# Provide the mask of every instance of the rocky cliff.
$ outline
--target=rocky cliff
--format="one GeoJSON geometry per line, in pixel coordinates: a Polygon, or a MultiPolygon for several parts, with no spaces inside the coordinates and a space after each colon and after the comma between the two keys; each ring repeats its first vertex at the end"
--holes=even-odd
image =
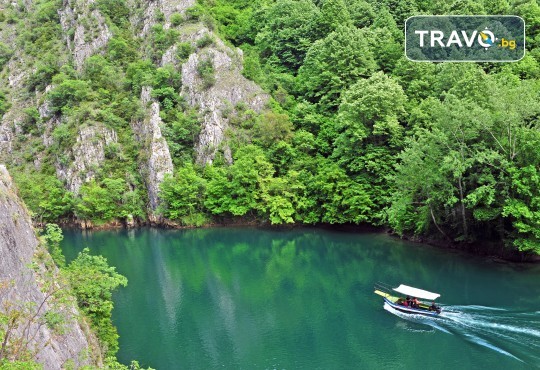
{"type": "Polygon", "coordinates": [[[59,369],[71,366],[75,368],[95,362],[91,354],[91,343],[95,343],[95,338],[90,334],[86,325],[82,324],[72,299],[59,301],[55,294],[61,287],[55,279],[57,272],[55,267],[50,265],[50,257],[36,236],[28,212],[18,197],[9,174],[4,165],[0,166],[0,312],[14,320],[12,325],[6,324],[2,329],[11,329],[7,345],[17,347],[7,351],[7,359],[14,359],[14,352],[20,348],[27,351],[31,358],[42,364],[45,369],[59,369]],[[59,318],[64,324],[60,327],[54,324],[53,317],[59,318]]]}
{"type": "Polygon", "coordinates": [[[151,87],[143,87],[141,95],[141,101],[145,109],[145,118],[142,120],[137,120],[132,123],[132,128],[136,137],[142,148],[147,154],[143,159],[140,165],[140,169],[146,184],[149,200],[149,219],[154,222],[157,221],[155,213],[159,203],[159,199],[158,195],[159,187],[166,174],[172,174],[173,170],[173,166],[172,161],[167,143],[161,132],[160,126],[162,122],[159,114],[160,110],[159,104],[156,100],[151,98],[151,87]]]}
{"type": "Polygon", "coordinates": [[[256,112],[260,112],[264,109],[269,97],[261,88],[251,81],[247,80],[241,73],[242,69],[242,53],[240,49],[233,49],[227,46],[213,33],[201,24],[195,26],[185,27],[181,32],[182,38],[196,44],[201,44],[200,40],[205,38],[213,41],[209,45],[196,50],[181,67],[182,77],[182,94],[191,106],[198,108],[202,118],[201,132],[195,146],[197,161],[200,165],[212,162],[217,152],[221,150],[228,163],[232,161],[229,147],[226,142],[226,137],[225,133],[228,128],[229,116],[234,114],[239,102],[256,112]],[[212,84],[204,83],[199,70],[200,63],[207,63],[211,65],[215,76],[212,84]]]}
{"type": "MultiPolygon", "coordinates": [[[[182,85],[181,94],[186,101],[193,107],[197,108],[201,116],[201,131],[195,145],[196,161],[200,164],[207,164],[212,162],[217,151],[222,151],[226,158],[231,162],[230,150],[226,142],[225,132],[229,128],[227,115],[233,114],[239,102],[245,104],[247,108],[260,112],[264,109],[269,97],[260,87],[242,75],[242,51],[228,46],[211,30],[200,20],[199,22],[188,22],[176,27],[179,34],[178,40],[163,53],[160,64],[162,66],[169,64],[174,66],[181,74],[182,85]],[[205,62],[211,65],[214,83],[210,84],[204,82],[199,71],[200,64],[205,62]],[[192,48],[192,53],[188,56],[186,62],[178,59],[178,43],[189,43],[192,48]]],[[[194,0],[162,0],[147,2],[132,1],[132,5],[144,9],[142,17],[132,17],[131,21],[134,28],[141,28],[141,37],[148,37],[152,26],[160,23],[158,18],[162,17],[166,29],[175,28],[170,22],[171,15],[175,13],[185,16],[186,10],[195,4],[194,0]]]]}
{"type": "Polygon", "coordinates": [[[235,129],[229,123],[241,107],[259,113],[266,109],[269,97],[260,87],[242,75],[243,61],[242,51],[223,42],[212,26],[202,18],[192,17],[187,10],[196,5],[196,0],[166,0],[114,2],[90,0],[30,0],[17,3],[7,0],[0,0],[0,13],[6,20],[0,27],[0,82],[5,87],[0,89],[0,160],[19,173],[43,173],[60,179],[65,189],[77,197],[83,185],[93,179],[98,183],[105,178],[120,178],[126,181],[126,191],[137,192],[151,221],[158,221],[159,189],[165,175],[173,172],[173,163],[181,163],[193,153],[194,161],[201,165],[211,164],[218,153],[228,163],[233,162],[228,133],[235,129]],[[171,127],[175,119],[174,113],[167,118],[163,100],[153,95],[152,91],[160,93],[174,86],[174,110],[198,114],[197,121],[199,125],[184,152],[191,152],[180,160],[171,156],[180,154],[173,148],[176,132],[171,127]],[[168,68],[178,75],[174,84],[166,87],[145,76],[135,75],[136,89],[129,66],[140,62],[150,62],[153,69],[168,68]]]}
{"type": "Polygon", "coordinates": [[[82,0],[68,0],[63,2],[63,7],[59,10],[60,18],[66,44],[73,56],[75,67],[80,70],[86,59],[107,45],[108,42],[112,36],[112,33],[107,25],[103,16],[99,10],[94,6],[96,1],[92,0],[80,1],[82,0]]]}

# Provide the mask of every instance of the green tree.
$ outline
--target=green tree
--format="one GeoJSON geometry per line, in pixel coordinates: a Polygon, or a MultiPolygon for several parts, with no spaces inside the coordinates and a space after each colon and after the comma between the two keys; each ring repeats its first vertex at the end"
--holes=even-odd
{"type": "Polygon", "coordinates": [[[365,185],[355,182],[348,177],[344,171],[335,164],[329,163],[323,167],[320,167],[318,173],[315,177],[315,181],[313,185],[315,192],[318,196],[321,204],[322,212],[321,222],[334,224],[337,223],[359,223],[368,221],[372,210],[373,204],[365,185]]]}
{"type": "Polygon", "coordinates": [[[191,164],[187,165],[177,170],[173,176],[167,175],[160,186],[160,197],[163,201],[160,206],[160,210],[165,217],[174,220],[182,220],[183,224],[191,225],[194,221],[196,226],[201,226],[197,220],[206,221],[203,212],[204,196],[206,188],[206,180],[200,177],[191,164]]]}
{"type": "Polygon", "coordinates": [[[296,210],[298,200],[294,190],[300,184],[291,182],[291,177],[287,178],[266,178],[261,184],[261,203],[259,206],[260,211],[267,216],[272,224],[293,223],[296,210]]]}
{"type": "Polygon", "coordinates": [[[261,183],[273,175],[274,171],[271,165],[260,148],[253,145],[248,145],[238,150],[234,157],[235,161],[231,166],[226,169],[220,168],[207,169],[208,175],[207,195],[204,204],[211,213],[218,215],[224,215],[243,216],[247,214],[255,215],[261,196],[261,183]]]}
{"type": "Polygon", "coordinates": [[[291,140],[293,127],[287,115],[273,112],[265,112],[258,118],[254,128],[254,136],[263,146],[268,147],[281,140],[286,141],[291,140]]]}
{"type": "Polygon", "coordinates": [[[325,110],[334,110],[338,107],[341,92],[362,78],[369,77],[376,67],[373,55],[368,45],[364,32],[353,27],[342,26],[330,34],[324,39],[316,41],[307,53],[304,63],[298,72],[298,82],[305,98],[310,101],[317,103],[325,110]]]}
{"type": "Polygon", "coordinates": [[[90,320],[92,328],[96,331],[98,337],[103,345],[105,353],[109,356],[114,356],[118,349],[118,335],[116,329],[112,323],[111,317],[113,306],[112,293],[118,286],[127,286],[127,279],[116,271],[114,267],[109,266],[106,259],[101,256],[93,256],[89,254],[89,250],[86,247],[78,256],[65,270],[67,278],[72,288],[78,303],[79,307],[90,320]]]}
{"type": "Polygon", "coordinates": [[[137,191],[129,190],[126,181],[120,178],[105,178],[99,183],[93,180],[81,187],[78,199],[75,204],[75,212],[77,216],[83,219],[92,221],[99,224],[107,222],[113,219],[124,219],[134,217],[138,217],[143,218],[142,203],[141,198],[137,191]]]}
{"type": "Polygon", "coordinates": [[[531,165],[526,167],[510,169],[512,195],[506,200],[503,208],[502,215],[511,219],[514,230],[511,233],[512,244],[520,251],[529,253],[540,254],[540,176],[538,172],[538,167],[531,165]]]}
{"type": "Polygon", "coordinates": [[[540,162],[538,151],[531,149],[539,144],[538,124],[533,117],[540,112],[537,85],[498,75],[497,79],[489,78],[486,83],[490,96],[482,103],[467,98],[459,99],[452,95],[447,95],[443,102],[430,101],[431,110],[418,123],[413,136],[401,156],[395,179],[396,192],[388,212],[390,224],[399,232],[410,230],[416,233],[439,234],[446,238],[457,240],[506,241],[506,245],[513,245],[523,251],[536,251],[537,242],[535,208],[536,176],[531,172],[540,162]]]}
{"type": "Polygon", "coordinates": [[[521,0],[513,2],[512,10],[511,14],[515,14],[520,16],[524,18],[526,27],[526,44],[528,49],[537,48],[540,46],[540,36],[539,32],[540,28],[540,5],[537,1],[533,0],[521,0]]]}
{"type": "Polygon", "coordinates": [[[308,49],[317,38],[316,22],[319,14],[318,8],[309,0],[279,0],[268,8],[264,10],[263,26],[257,35],[256,39],[256,43],[261,51],[261,55],[265,59],[278,61],[277,68],[282,67],[287,70],[294,72],[300,67],[308,49]]]}
{"type": "Polygon", "coordinates": [[[201,125],[199,121],[199,117],[196,111],[192,110],[188,110],[185,112],[179,112],[176,110],[172,110],[164,119],[165,124],[162,130],[164,136],[167,140],[173,162],[177,165],[187,162],[192,161],[193,157],[193,150],[195,143],[195,141],[201,129],[201,125]]]}
{"type": "Polygon", "coordinates": [[[62,231],[58,225],[50,223],[45,226],[43,237],[47,245],[48,250],[52,257],[55,263],[60,267],[65,266],[65,258],[60,247],[60,242],[64,239],[62,231]]]}
{"type": "Polygon", "coordinates": [[[65,190],[63,184],[54,176],[31,172],[16,171],[14,174],[15,181],[19,189],[20,194],[25,203],[33,213],[33,217],[40,222],[53,222],[68,216],[73,210],[73,194],[65,190]]]}
{"type": "Polygon", "coordinates": [[[74,80],[68,79],[63,81],[55,88],[48,93],[48,97],[51,104],[51,108],[54,112],[58,113],[66,108],[70,108],[86,99],[90,95],[91,90],[88,82],[81,80],[74,80]]]}
{"type": "Polygon", "coordinates": [[[347,7],[351,20],[352,24],[358,28],[368,27],[372,23],[375,16],[375,12],[372,5],[368,2],[364,0],[347,0],[347,7]]]}
{"type": "Polygon", "coordinates": [[[388,203],[388,198],[392,191],[392,182],[387,179],[392,173],[396,155],[402,145],[404,129],[400,122],[404,118],[406,97],[401,87],[396,81],[379,71],[368,79],[359,81],[343,93],[342,103],[339,108],[337,127],[340,133],[335,142],[335,149],[332,156],[341,165],[360,183],[369,191],[371,202],[377,205],[371,214],[370,221],[374,223],[381,223],[384,218],[382,210],[388,203]]]}
{"type": "Polygon", "coordinates": [[[360,80],[344,92],[338,114],[339,126],[341,133],[336,141],[336,147],[335,156],[339,158],[340,162],[345,164],[350,171],[355,172],[365,167],[360,154],[364,143],[367,142],[397,148],[401,143],[404,128],[398,122],[404,117],[405,111],[406,96],[399,83],[380,72],[367,79],[360,80]]]}
{"type": "Polygon", "coordinates": [[[324,36],[336,30],[341,26],[348,26],[352,25],[350,14],[344,0],[325,0],[322,5],[318,24],[324,36]]]}
{"type": "Polygon", "coordinates": [[[114,24],[120,27],[125,25],[126,22],[128,22],[130,13],[129,9],[125,2],[121,0],[99,0],[96,2],[99,10],[104,14],[109,17],[114,24]]]}

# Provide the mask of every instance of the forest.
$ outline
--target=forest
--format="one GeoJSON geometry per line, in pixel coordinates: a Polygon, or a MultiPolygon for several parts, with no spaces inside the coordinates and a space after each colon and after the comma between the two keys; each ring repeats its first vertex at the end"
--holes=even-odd
{"type": "MultiPolygon", "coordinates": [[[[2,21],[20,28],[14,45],[0,42],[0,68],[4,69],[17,47],[34,57],[34,68],[26,83],[27,97],[39,92],[48,100],[52,114],[63,117],[52,133],[52,145],[46,147],[41,143],[44,127],[37,106],[25,109],[21,132],[24,141],[10,165],[21,194],[37,221],[89,220],[98,225],[116,220],[146,222],[148,198],[138,166],[141,155],[129,123],[143,114],[139,99],[143,86],[152,86],[152,97],[159,102],[163,136],[167,140],[175,171],[160,184],[159,215],[180,225],[199,226],[239,219],[267,224],[366,224],[386,228],[401,236],[540,254],[540,6],[536,0],[456,1],[428,0],[201,0],[184,12],[170,15],[170,27],[154,24],[147,39],[140,39],[129,20],[131,10],[123,0],[97,0],[94,4],[104,15],[113,35],[103,52],[88,57],[79,71],[62,52],[62,34],[57,11],[62,1],[39,0],[32,14],[9,6],[1,12],[2,21]],[[185,62],[192,52],[217,42],[210,36],[193,43],[178,42],[179,27],[200,21],[227,45],[243,50],[243,74],[270,95],[267,109],[260,113],[237,103],[226,131],[233,161],[218,154],[212,163],[202,164],[195,160],[195,142],[201,128],[201,116],[179,93],[182,86],[181,69],[159,63],[164,52],[175,43],[178,59],[185,62]],[[526,56],[516,63],[415,63],[404,58],[404,20],[415,14],[512,14],[521,16],[526,22],[526,56]],[[117,142],[105,148],[105,162],[92,180],[83,184],[75,195],[56,177],[55,163],[69,163],[65,150],[74,144],[78,127],[89,122],[101,122],[118,134],[117,142]],[[31,163],[38,152],[46,154],[38,170],[31,163]]],[[[210,62],[198,64],[197,71],[207,89],[215,84],[215,66],[210,62]]],[[[0,114],[10,107],[10,91],[0,90],[0,114]]]]}

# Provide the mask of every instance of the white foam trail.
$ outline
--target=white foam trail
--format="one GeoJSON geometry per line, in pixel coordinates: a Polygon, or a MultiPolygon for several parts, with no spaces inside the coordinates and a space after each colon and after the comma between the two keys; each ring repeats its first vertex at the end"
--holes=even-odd
{"type": "MultiPolygon", "coordinates": [[[[443,312],[441,316],[449,319],[466,326],[480,327],[498,330],[504,330],[510,332],[529,335],[540,339],[540,330],[513,325],[503,324],[496,322],[492,322],[489,320],[513,319],[512,317],[492,316],[477,315],[475,316],[468,314],[462,314],[455,312],[443,312]]],[[[540,321],[534,322],[527,322],[530,323],[539,325],[540,321]]]]}
{"type": "Polygon", "coordinates": [[[538,359],[533,353],[540,347],[540,317],[534,313],[512,312],[502,308],[490,307],[476,305],[470,306],[446,306],[438,317],[428,317],[416,314],[407,314],[396,310],[385,303],[384,308],[389,312],[406,320],[429,326],[444,333],[461,336],[466,340],[522,362],[537,363],[538,359]],[[527,361],[516,356],[519,352],[519,357],[526,356],[527,361]],[[531,316],[536,316],[539,320],[531,320],[531,316]]]}
{"type": "Polygon", "coordinates": [[[491,307],[479,305],[469,305],[465,306],[448,306],[455,309],[462,310],[480,310],[485,312],[486,310],[493,311],[508,311],[505,308],[491,307]]]}
{"type": "Polygon", "coordinates": [[[521,362],[525,362],[520,359],[512,354],[476,336],[469,334],[463,334],[473,342],[480,345],[496,351],[500,353],[513,358],[521,362]]]}

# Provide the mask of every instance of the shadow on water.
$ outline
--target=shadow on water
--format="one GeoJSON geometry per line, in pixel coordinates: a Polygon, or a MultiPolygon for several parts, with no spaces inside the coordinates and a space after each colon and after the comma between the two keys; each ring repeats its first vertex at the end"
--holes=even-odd
{"type": "Polygon", "coordinates": [[[396,310],[385,303],[383,309],[414,324],[421,324],[411,327],[404,325],[399,327],[411,331],[428,331],[437,330],[450,335],[455,335],[467,341],[487,348],[526,364],[536,365],[540,363],[540,347],[540,318],[538,312],[524,312],[512,311],[501,308],[474,305],[460,306],[444,306],[443,311],[440,316],[436,318],[413,314],[406,314],[396,310]],[[417,329],[426,326],[430,329],[417,329]]]}

